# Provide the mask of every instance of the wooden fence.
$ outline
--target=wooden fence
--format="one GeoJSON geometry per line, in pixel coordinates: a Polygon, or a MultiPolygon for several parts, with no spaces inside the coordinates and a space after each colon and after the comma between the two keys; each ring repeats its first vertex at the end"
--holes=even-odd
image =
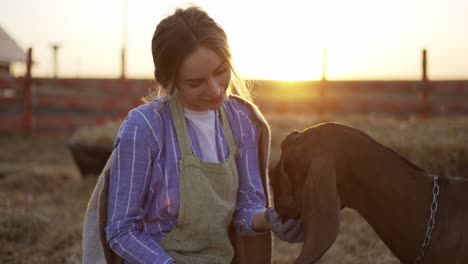
{"type": "Polygon", "coordinates": [[[110,121],[123,119],[129,110],[142,103],[141,98],[145,96],[150,88],[155,86],[154,81],[148,80],[94,79],[53,79],[41,78],[33,79],[31,83],[31,94],[27,95],[24,88],[25,78],[0,80],[0,127],[0,131],[22,131],[49,132],[55,133],[68,132],[80,126],[100,124],[110,121]],[[29,104],[32,109],[28,110],[29,104]]]}
{"type": "Polygon", "coordinates": [[[256,102],[263,111],[275,113],[286,112],[301,113],[305,111],[320,113],[381,113],[405,115],[413,114],[430,115],[455,114],[468,114],[468,80],[452,80],[450,81],[429,81],[425,82],[419,81],[315,81],[293,82],[277,82],[269,81],[257,82],[253,90],[257,94],[256,102]]]}
{"type": "MultiPolygon", "coordinates": [[[[67,79],[37,78],[30,80],[24,78],[14,79],[0,79],[0,131],[27,131],[56,133],[69,132],[80,126],[100,124],[113,120],[122,120],[129,110],[142,103],[141,98],[147,95],[148,91],[157,85],[153,80],[101,79],[67,79]]],[[[307,113],[311,112],[330,113],[384,113],[404,115],[426,113],[434,115],[449,114],[468,114],[468,80],[457,81],[429,81],[427,106],[423,105],[421,98],[421,81],[313,81],[295,82],[255,81],[253,87],[255,101],[263,112],[268,114],[283,113],[307,113]],[[324,95],[319,92],[322,87],[326,91],[324,95]]]]}

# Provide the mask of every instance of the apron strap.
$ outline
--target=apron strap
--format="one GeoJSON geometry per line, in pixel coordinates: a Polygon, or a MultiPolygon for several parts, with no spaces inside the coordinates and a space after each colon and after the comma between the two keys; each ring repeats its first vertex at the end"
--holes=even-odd
{"type": "Polygon", "coordinates": [[[234,154],[232,155],[237,155],[238,149],[237,145],[235,143],[233,132],[228,118],[225,110],[223,106],[220,110],[223,127],[226,139],[229,149],[230,153],[234,154]]]}
{"type": "Polygon", "coordinates": [[[192,150],[191,146],[190,137],[188,131],[187,123],[185,119],[185,116],[182,104],[181,104],[180,100],[176,94],[173,94],[169,100],[170,109],[172,113],[173,118],[177,137],[181,154],[181,157],[187,156],[192,154],[192,150]]]}

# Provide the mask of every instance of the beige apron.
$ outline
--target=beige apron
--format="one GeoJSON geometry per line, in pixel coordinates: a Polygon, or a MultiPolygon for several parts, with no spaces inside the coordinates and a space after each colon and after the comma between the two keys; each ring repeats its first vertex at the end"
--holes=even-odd
{"type": "Polygon", "coordinates": [[[233,258],[234,251],[228,235],[228,230],[235,210],[238,185],[238,176],[235,158],[238,152],[227,116],[223,108],[220,109],[222,122],[229,150],[229,155],[223,163],[209,163],[198,158],[193,153],[183,108],[179,99],[175,96],[169,101],[181,155],[179,163],[179,192],[180,202],[176,227],[167,235],[160,242],[165,251],[174,258],[177,263],[190,263],[199,264],[221,263],[230,264],[233,258]]]}

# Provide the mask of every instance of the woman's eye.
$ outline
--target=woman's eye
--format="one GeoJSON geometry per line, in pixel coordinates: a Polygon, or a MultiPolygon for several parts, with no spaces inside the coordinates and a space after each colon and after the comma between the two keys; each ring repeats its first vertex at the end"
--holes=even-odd
{"type": "Polygon", "coordinates": [[[195,82],[197,83],[191,83],[188,85],[192,88],[196,88],[199,87],[201,83],[199,82],[195,82]]]}
{"type": "Polygon", "coordinates": [[[228,67],[226,66],[225,66],[221,68],[216,71],[215,74],[219,75],[225,73],[227,71],[228,67]]]}

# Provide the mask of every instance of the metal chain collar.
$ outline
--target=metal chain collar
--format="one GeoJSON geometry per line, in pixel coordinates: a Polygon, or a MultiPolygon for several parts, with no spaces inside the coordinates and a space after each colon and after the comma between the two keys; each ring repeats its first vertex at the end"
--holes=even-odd
{"type": "Polygon", "coordinates": [[[437,180],[438,182],[438,176],[434,175],[433,178],[433,182],[432,201],[430,209],[430,217],[427,226],[425,238],[421,247],[417,258],[415,261],[416,264],[422,263],[422,259],[429,245],[431,239],[431,235],[435,224],[435,216],[438,206],[437,199],[439,192],[440,189],[437,180]]]}

